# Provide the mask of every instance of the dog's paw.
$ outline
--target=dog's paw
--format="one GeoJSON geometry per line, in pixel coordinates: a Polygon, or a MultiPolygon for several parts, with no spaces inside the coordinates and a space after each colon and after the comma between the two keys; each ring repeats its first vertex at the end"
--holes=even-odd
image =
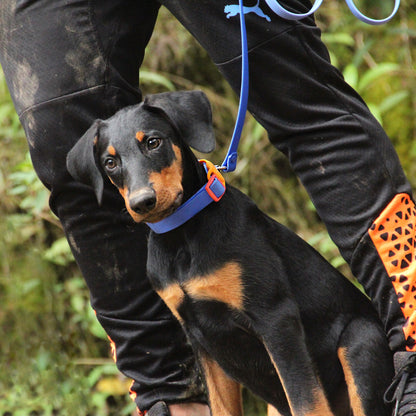
{"type": "Polygon", "coordinates": [[[171,414],[168,407],[166,403],[162,401],[160,401],[156,403],[147,411],[146,416],[171,416],[171,414]]]}

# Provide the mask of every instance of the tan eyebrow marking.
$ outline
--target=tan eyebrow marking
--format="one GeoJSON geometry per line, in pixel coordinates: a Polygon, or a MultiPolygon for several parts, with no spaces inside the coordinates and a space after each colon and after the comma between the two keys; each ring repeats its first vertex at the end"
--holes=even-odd
{"type": "Polygon", "coordinates": [[[116,151],[114,147],[110,145],[111,146],[108,146],[107,150],[110,155],[114,156],[116,155],[116,151]]]}
{"type": "Polygon", "coordinates": [[[142,142],[145,136],[145,133],[142,131],[138,131],[136,134],[136,139],[140,142],[142,142]]]}

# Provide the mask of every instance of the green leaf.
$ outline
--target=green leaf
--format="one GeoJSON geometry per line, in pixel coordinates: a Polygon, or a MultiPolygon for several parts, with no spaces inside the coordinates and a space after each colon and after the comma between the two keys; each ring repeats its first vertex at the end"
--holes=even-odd
{"type": "Polygon", "coordinates": [[[42,212],[46,208],[48,208],[49,192],[45,187],[33,195],[32,194],[23,199],[19,205],[23,210],[31,211],[34,214],[38,214],[42,212]]]}
{"type": "Polygon", "coordinates": [[[14,187],[9,190],[8,189],[8,194],[11,195],[20,195],[25,193],[26,192],[27,192],[28,187],[25,185],[19,185],[14,187]]]}
{"type": "Polygon", "coordinates": [[[398,105],[409,97],[409,91],[403,90],[402,90],[388,96],[383,100],[379,106],[379,110],[381,114],[383,114],[389,111],[398,105]]]}
{"type": "Polygon", "coordinates": [[[89,329],[92,334],[96,337],[105,340],[103,339],[108,340],[106,332],[98,321],[92,308],[90,306],[87,311],[88,316],[89,320],[89,329]]]}
{"type": "Polygon", "coordinates": [[[356,50],[355,54],[352,60],[352,64],[358,68],[362,63],[364,59],[364,57],[372,47],[374,43],[374,40],[367,40],[360,48],[356,50]]]}
{"type": "Polygon", "coordinates": [[[352,36],[348,33],[323,33],[322,35],[322,39],[324,43],[329,44],[333,43],[340,44],[348,46],[354,46],[355,42],[352,36]]]}
{"type": "Polygon", "coordinates": [[[394,63],[382,63],[368,70],[364,74],[360,79],[358,83],[357,90],[361,93],[373,83],[377,79],[383,76],[389,75],[396,71],[400,69],[399,65],[394,63]]]}
{"type": "Polygon", "coordinates": [[[358,80],[358,72],[357,67],[352,64],[348,64],[345,68],[343,72],[343,75],[346,82],[352,87],[356,89],[357,88],[358,80]]]}
{"type": "Polygon", "coordinates": [[[151,83],[159,85],[164,87],[169,91],[174,91],[175,87],[173,83],[166,77],[155,72],[151,72],[146,70],[141,70],[140,73],[140,79],[142,83],[151,83]]]}
{"type": "Polygon", "coordinates": [[[53,242],[49,249],[44,252],[43,258],[48,261],[55,264],[63,266],[67,265],[74,261],[72,253],[68,243],[65,237],[62,237],[53,242]]]}
{"type": "Polygon", "coordinates": [[[379,108],[380,107],[375,104],[371,103],[367,103],[368,106],[370,110],[373,115],[382,126],[383,124],[383,122],[381,113],[379,108]]]}

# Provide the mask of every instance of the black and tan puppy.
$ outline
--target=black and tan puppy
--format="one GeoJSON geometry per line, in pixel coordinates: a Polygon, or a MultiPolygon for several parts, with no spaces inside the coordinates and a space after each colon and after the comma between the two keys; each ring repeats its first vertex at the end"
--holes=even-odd
{"type": "MultiPolygon", "coordinates": [[[[242,415],[239,382],[278,409],[281,415],[387,416],[391,413],[383,403],[383,394],[392,377],[392,359],[382,327],[369,301],[312,248],[296,235],[261,212],[249,198],[229,185],[221,201],[213,203],[179,228],[163,234],[150,233],[148,249],[148,274],[154,287],[183,326],[198,356],[205,375],[213,416],[242,415]]],[[[156,222],[168,216],[207,182],[206,172],[188,147],[204,152],[212,151],[214,144],[210,105],[202,92],[176,92],[148,96],[142,104],[123,109],[106,121],[96,121],[70,152],[67,163],[69,171],[76,180],[92,185],[100,202],[102,195],[105,174],[119,190],[134,221],[156,222]]]]}

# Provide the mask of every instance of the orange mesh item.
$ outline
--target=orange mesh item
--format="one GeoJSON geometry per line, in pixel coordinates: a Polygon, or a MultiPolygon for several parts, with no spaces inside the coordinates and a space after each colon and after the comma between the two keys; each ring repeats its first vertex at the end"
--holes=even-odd
{"type": "Polygon", "coordinates": [[[415,237],[416,217],[416,211],[414,203],[407,194],[398,194],[394,198],[375,221],[369,230],[369,234],[374,244],[394,287],[402,312],[406,320],[403,330],[407,343],[407,351],[416,351],[416,262],[415,251],[416,241],[415,237]]]}

